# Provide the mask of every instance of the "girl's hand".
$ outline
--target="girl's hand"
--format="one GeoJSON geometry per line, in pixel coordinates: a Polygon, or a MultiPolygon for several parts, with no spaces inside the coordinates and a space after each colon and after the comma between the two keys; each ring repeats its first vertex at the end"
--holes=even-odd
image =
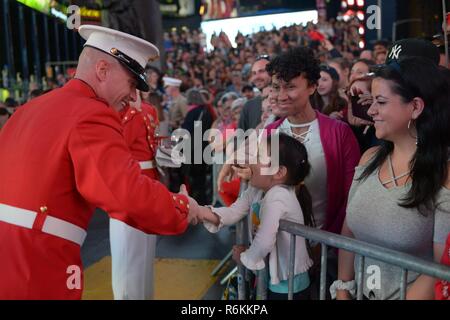
{"type": "Polygon", "coordinates": [[[241,265],[242,264],[240,258],[241,253],[245,251],[247,248],[246,246],[242,245],[234,245],[232,251],[232,257],[235,262],[239,265],[241,265]]]}
{"type": "Polygon", "coordinates": [[[200,206],[198,205],[197,201],[189,196],[186,186],[183,183],[180,187],[180,191],[179,194],[181,194],[187,197],[188,197],[189,202],[189,206],[190,206],[188,215],[187,220],[188,218],[188,223],[192,225],[196,225],[199,221],[200,206]]]}

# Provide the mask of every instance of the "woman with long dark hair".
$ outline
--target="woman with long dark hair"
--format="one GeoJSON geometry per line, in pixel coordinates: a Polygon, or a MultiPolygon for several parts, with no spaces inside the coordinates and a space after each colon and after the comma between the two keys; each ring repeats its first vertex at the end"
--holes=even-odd
{"type": "MultiPolygon", "coordinates": [[[[346,219],[343,228],[342,234],[350,237],[414,255],[424,259],[439,261],[443,251],[446,237],[450,230],[450,180],[449,173],[450,107],[449,86],[444,76],[435,64],[425,58],[411,57],[392,62],[385,67],[377,71],[372,86],[373,103],[368,112],[374,123],[377,138],[382,139],[382,145],[369,149],[363,156],[357,169],[349,196],[346,219]]],[[[369,287],[365,278],[363,282],[364,295],[370,299],[397,299],[399,295],[399,285],[402,271],[398,268],[366,257],[365,264],[366,268],[376,266],[380,269],[378,285],[369,287]]],[[[340,250],[338,280],[332,287],[337,290],[337,299],[349,299],[354,288],[354,254],[340,250]]],[[[408,271],[407,282],[407,299],[433,299],[434,278],[408,271]]],[[[364,276],[371,276],[364,271],[364,276]]]]}
{"type": "Polygon", "coordinates": [[[344,110],[347,106],[347,100],[340,96],[339,90],[338,92],[340,78],[338,72],[334,68],[327,65],[320,65],[320,77],[318,81],[318,85],[316,93],[318,94],[318,105],[315,107],[324,114],[329,116],[332,118],[340,120],[344,118],[344,110]]]}

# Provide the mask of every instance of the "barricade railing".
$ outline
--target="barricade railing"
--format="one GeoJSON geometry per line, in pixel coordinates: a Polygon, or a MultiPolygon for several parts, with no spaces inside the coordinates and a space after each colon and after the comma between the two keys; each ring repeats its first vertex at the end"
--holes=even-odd
{"type": "Polygon", "coordinates": [[[326,294],[326,280],[328,247],[342,249],[356,254],[355,258],[359,260],[356,272],[357,286],[357,300],[363,300],[363,284],[364,260],[366,257],[395,266],[401,269],[401,277],[399,285],[400,291],[400,300],[406,299],[407,275],[408,271],[412,271],[421,274],[427,275],[437,279],[445,280],[450,282],[450,267],[420,258],[401,252],[389,249],[376,245],[340,235],[287,221],[280,221],[280,225],[279,230],[291,233],[290,244],[289,273],[289,291],[288,296],[291,300],[293,296],[294,262],[295,264],[295,237],[299,236],[304,238],[321,244],[320,296],[320,300],[325,300],[326,294]]]}
{"type": "MultiPolygon", "coordinates": [[[[363,300],[364,265],[366,257],[395,266],[401,269],[401,276],[399,285],[401,301],[406,298],[407,280],[408,270],[421,274],[427,275],[437,279],[441,279],[450,282],[450,267],[430,261],[408,254],[333,233],[291,222],[282,220],[279,227],[279,231],[285,231],[291,234],[290,241],[289,269],[288,286],[288,299],[293,299],[293,292],[296,243],[296,236],[300,236],[307,240],[312,241],[321,245],[321,259],[319,299],[325,301],[328,288],[326,284],[328,247],[342,249],[355,254],[355,259],[359,259],[355,274],[355,278],[357,281],[357,300],[363,300]]],[[[257,272],[256,300],[265,300],[267,296],[268,263],[264,269],[257,272]]],[[[246,268],[240,264],[237,268],[238,276],[238,299],[243,300],[247,299],[246,284],[246,268]]],[[[236,225],[236,245],[246,244],[247,228],[248,219],[244,218],[236,225]]],[[[241,181],[240,196],[247,188],[247,184],[241,181]]],[[[236,267],[221,281],[223,282],[236,272],[236,267]]],[[[228,260],[231,256],[230,252],[224,260],[228,260]]]]}
{"type": "MultiPolygon", "coordinates": [[[[247,298],[246,285],[246,268],[241,264],[237,267],[238,275],[237,279],[238,283],[238,300],[244,300],[247,298]]],[[[245,218],[240,220],[236,226],[236,245],[246,245],[247,225],[248,220],[245,218]]],[[[242,181],[240,186],[240,190],[239,197],[244,193],[248,186],[247,182],[242,181]]]]}

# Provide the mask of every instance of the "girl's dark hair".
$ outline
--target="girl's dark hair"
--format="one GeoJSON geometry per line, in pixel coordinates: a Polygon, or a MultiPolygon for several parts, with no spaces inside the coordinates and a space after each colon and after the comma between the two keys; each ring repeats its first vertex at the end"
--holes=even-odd
{"type": "Polygon", "coordinates": [[[270,63],[266,65],[266,69],[270,76],[275,75],[284,81],[287,82],[299,76],[303,75],[308,81],[308,85],[317,85],[320,75],[319,61],[316,59],[312,50],[306,47],[298,47],[290,49],[286,52],[275,57],[270,63]]]}
{"type": "MultiPolygon", "coordinates": [[[[284,166],[287,170],[287,178],[284,184],[296,187],[296,195],[302,209],[304,218],[304,224],[308,226],[314,227],[315,225],[312,208],[312,198],[307,188],[303,182],[310,172],[311,168],[305,146],[301,142],[290,136],[282,133],[277,133],[279,141],[279,166],[284,166]]],[[[268,143],[271,143],[273,135],[268,137],[268,143]]]]}
{"type": "MultiPolygon", "coordinates": [[[[407,208],[417,208],[421,214],[425,215],[436,208],[436,195],[447,180],[450,138],[450,97],[448,84],[442,71],[430,60],[419,57],[408,57],[392,63],[381,69],[375,71],[375,77],[391,81],[392,85],[391,90],[402,98],[405,103],[411,101],[416,97],[423,99],[425,106],[422,112],[415,122],[417,133],[417,149],[410,163],[412,182],[411,187],[404,199],[398,205],[407,208]]],[[[394,147],[392,142],[383,140],[381,146],[366,168],[358,179],[365,179],[381,166],[394,147]]]]}
{"type": "MultiPolygon", "coordinates": [[[[320,109],[316,108],[321,112],[326,115],[330,115],[332,113],[336,111],[341,111],[347,107],[347,100],[341,97],[338,90],[339,90],[339,81],[334,79],[332,79],[332,88],[330,92],[329,101],[328,105],[325,105],[323,99],[319,94],[317,98],[320,98],[319,102],[318,102],[321,107],[320,109]]],[[[317,90],[315,91],[318,93],[317,90]]]]}

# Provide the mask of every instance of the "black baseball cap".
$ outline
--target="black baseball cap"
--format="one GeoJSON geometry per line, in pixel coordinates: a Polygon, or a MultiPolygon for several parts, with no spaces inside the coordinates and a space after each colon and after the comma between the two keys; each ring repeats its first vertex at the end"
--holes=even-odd
{"type": "Polygon", "coordinates": [[[395,41],[389,49],[386,59],[386,64],[396,61],[404,57],[422,57],[427,58],[434,62],[437,65],[439,65],[440,56],[439,49],[431,42],[423,39],[413,38],[409,38],[395,41]]]}
{"type": "Polygon", "coordinates": [[[333,79],[337,81],[341,80],[340,79],[339,75],[336,69],[332,67],[325,64],[321,64],[323,65],[320,65],[320,71],[322,71],[328,73],[331,77],[333,79]]]}

